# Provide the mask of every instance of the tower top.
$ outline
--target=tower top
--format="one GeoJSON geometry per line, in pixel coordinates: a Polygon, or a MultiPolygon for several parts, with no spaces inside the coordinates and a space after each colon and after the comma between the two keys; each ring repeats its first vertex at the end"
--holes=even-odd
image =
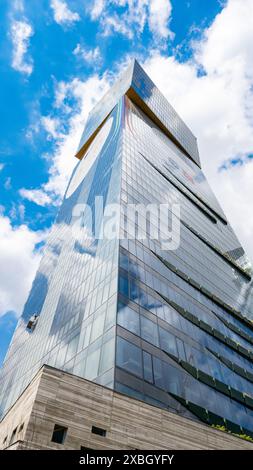
{"type": "Polygon", "coordinates": [[[133,59],[127,69],[89,113],[83,134],[76,154],[77,158],[81,159],[103,122],[123,95],[127,95],[138,107],[142,109],[145,113],[170,139],[174,141],[179,148],[192,160],[200,167],[200,162],[196,138],[191,131],[155,85],[140,65],[136,59],[133,59]]]}

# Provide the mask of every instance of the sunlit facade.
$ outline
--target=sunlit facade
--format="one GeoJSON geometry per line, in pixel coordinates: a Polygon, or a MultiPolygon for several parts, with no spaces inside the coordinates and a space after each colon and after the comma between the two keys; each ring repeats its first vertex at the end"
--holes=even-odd
{"type": "Polygon", "coordinates": [[[195,137],[135,60],[122,77],[90,113],[77,153],[80,160],[72,175],[60,210],[47,242],[41,263],[6,357],[1,376],[0,399],[2,416],[10,408],[43,364],[58,368],[154,405],[211,425],[224,425],[231,432],[253,434],[253,305],[251,268],[243,249],[229,224],[202,171],[195,137]],[[126,215],[128,204],[157,205],[174,203],[180,206],[179,243],[176,249],[165,249],[162,243],[164,222],[159,220],[160,236],[156,239],[152,237],[152,221],[147,222],[142,213],[130,220],[126,215]],[[97,236],[106,221],[106,207],[112,204],[121,204],[113,239],[97,236]],[[92,236],[87,237],[88,215],[82,208],[84,203],[93,209],[92,236]],[[140,239],[135,236],[136,231],[145,229],[148,235],[140,239]],[[103,197],[103,206],[97,206],[96,197],[103,197]]]}

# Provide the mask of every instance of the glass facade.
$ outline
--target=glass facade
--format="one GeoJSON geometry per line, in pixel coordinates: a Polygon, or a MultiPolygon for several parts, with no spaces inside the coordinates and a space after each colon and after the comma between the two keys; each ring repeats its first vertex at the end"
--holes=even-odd
{"type": "Polygon", "coordinates": [[[1,413],[6,412],[31,380],[34,375],[43,364],[48,364],[105,385],[112,388],[114,381],[115,326],[116,322],[119,244],[117,238],[111,240],[95,237],[93,226],[89,228],[90,234],[86,229],[90,215],[85,206],[91,208],[92,216],[96,211],[96,228],[99,233],[104,217],[104,207],[95,210],[96,196],[102,197],[105,206],[119,202],[121,174],[123,100],[120,99],[93,141],[86,154],[76,167],[71,178],[60,210],[47,243],[41,263],[6,357],[1,376],[1,413]],[[38,320],[34,329],[27,329],[29,321],[35,314],[38,320]]]}
{"type": "Polygon", "coordinates": [[[1,414],[5,413],[23,391],[39,368],[45,364],[65,370],[151,404],[212,425],[224,425],[233,432],[253,435],[253,296],[250,264],[209,185],[201,169],[195,137],[135,61],[124,76],[91,112],[79,148],[84,154],[73,173],[57,218],[47,243],[43,258],[5,360],[1,376],[1,414]],[[180,242],[173,249],[165,248],[163,243],[170,229],[180,242]],[[136,213],[127,209],[133,205],[149,207],[149,217],[141,210],[136,213]],[[115,237],[104,236],[104,227],[109,221],[115,237]],[[166,204],[171,208],[165,217],[162,212],[156,213],[156,208],[166,204]],[[178,223],[173,224],[173,204],[180,206],[180,215],[175,216],[178,223]],[[107,210],[113,207],[116,214],[114,220],[107,210]],[[102,198],[102,205],[97,204],[98,198],[102,198]],[[158,237],[153,237],[159,226],[158,237]]]}

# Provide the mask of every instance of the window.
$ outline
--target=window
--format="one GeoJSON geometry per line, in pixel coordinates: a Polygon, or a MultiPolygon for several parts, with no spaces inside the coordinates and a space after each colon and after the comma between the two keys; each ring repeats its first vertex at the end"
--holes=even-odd
{"type": "Polygon", "coordinates": [[[176,343],[175,338],[172,334],[160,327],[159,326],[160,340],[161,344],[161,348],[165,351],[171,354],[176,357],[178,357],[178,355],[176,343]]]}
{"type": "Polygon", "coordinates": [[[119,280],[119,292],[125,296],[128,297],[128,278],[121,274],[120,273],[119,280]]]}
{"type": "Polygon", "coordinates": [[[149,308],[148,299],[148,295],[145,291],[141,290],[140,289],[139,301],[140,305],[144,308],[148,309],[149,308]]]}
{"type": "Polygon", "coordinates": [[[122,252],[120,252],[120,267],[121,267],[126,270],[128,270],[128,258],[126,254],[122,252]]]}
{"type": "Polygon", "coordinates": [[[152,358],[150,354],[144,351],[143,352],[143,358],[144,376],[144,380],[153,383],[153,377],[152,362],[152,358]]]}
{"type": "Polygon", "coordinates": [[[183,396],[183,392],[184,388],[183,383],[184,383],[182,374],[179,370],[169,364],[163,362],[163,370],[164,374],[165,386],[166,390],[175,394],[179,396],[183,396]]]}
{"type": "Polygon", "coordinates": [[[136,280],[132,278],[130,278],[130,299],[138,303],[139,297],[139,289],[136,280]]]}
{"type": "Polygon", "coordinates": [[[92,342],[96,340],[97,338],[103,334],[104,325],[105,317],[105,312],[103,312],[103,313],[99,315],[94,319],[92,329],[90,342],[92,342]]]}
{"type": "Polygon", "coordinates": [[[118,306],[119,311],[118,312],[118,319],[117,321],[119,325],[128,330],[139,336],[140,335],[139,314],[126,305],[120,302],[118,306]]]}
{"type": "Polygon", "coordinates": [[[179,357],[180,359],[185,361],[186,359],[185,353],[184,344],[182,340],[176,337],[176,342],[179,354],[179,357]]]}
{"type": "Polygon", "coordinates": [[[13,430],[10,441],[10,445],[14,442],[16,437],[18,427],[17,429],[17,427],[13,430]]]}
{"type": "Polygon", "coordinates": [[[106,430],[95,426],[92,426],[91,432],[94,434],[99,435],[105,437],[106,435],[106,430]]]}
{"type": "Polygon", "coordinates": [[[119,392],[127,395],[140,400],[144,400],[144,394],[139,391],[125,385],[118,382],[116,382],[116,390],[119,392]]]}
{"type": "Polygon", "coordinates": [[[75,356],[78,345],[79,335],[77,335],[68,343],[68,347],[65,359],[65,362],[67,362],[75,356]]]}
{"type": "Polygon", "coordinates": [[[90,336],[92,325],[92,323],[91,323],[89,324],[88,324],[85,330],[84,340],[83,345],[83,349],[87,347],[90,341],[90,336]]]}
{"type": "Polygon", "coordinates": [[[195,360],[195,348],[192,347],[186,343],[185,344],[185,349],[186,353],[187,361],[188,362],[195,367],[197,366],[195,360]]]}
{"type": "Polygon", "coordinates": [[[116,319],[116,301],[115,297],[112,297],[108,303],[107,307],[106,318],[104,329],[104,331],[106,331],[114,325],[115,325],[116,319]]]}
{"type": "Polygon", "coordinates": [[[112,339],[103,344],[102,346],[100,359],[99,374],[100,375],[112,367],[113,367],[114,363],[114,360],[115,342],[113,337],[112,339]]]}
{"type": "Polygon", "coordinates": [[[130,258],[129,263],[129,273],[132,274],[130,275],[135,277],[137,276],[137,272],[136,265],[130,258]]]}
{"type": "Polygon", "coordinates": [[[181,328],[180,316],[179,315],[171,306],[168,311],[167,309],[166,321],[170,324],[174,326],[176,328],[180,330],[181,328]]]}
{"type": "Polygon", "coordinates": [[[94,378],[98,376],[98,371],[100,355],[100,349],[96,349],[96,350],[89,352],[88,356],[87,356],[85,372],[85,378],[89,380],[93,380],[94,378]]]}
{"type": "Polygon", "coordinates": [[[162,361],[159,359],[155,357],[153,357],[154,378],[154,379],[156,387],[157,386],[161,388],[164,388],[164,382],[162,366],[162,361]]]}
{"type": "Polygon", "coordinates": [[[158,346],[159,342],[158,339],[158,333],[157,324],[153,322],[147,318],[143,316],[141,316],[141,337],[145,340],[156,346],[158,346]]]}
{"type": "Polygon", "coordinates": [[[117,356],[116,361],[118,366],[132,373],[142,377],[142,358],[141,349],[127,341],[122,338],[118,337],[117,340],[117,356]]]}
{"type": "Polygon", "coordinates": [[[24,427],[24,423],[22,423],[19,428],[19,432],[21,432],[22,431],[24,427]]]}
{"type": "MultiPolygon", "coordinates": [[[[194,357],[197,368],[201,370],[209,375],[212,375],[210,371],[209,364],[209,357],[204,353],[194,348],[194,357]]],[[[212,366],[211,369],[211,371],[216,368],[216,361],[212,361],[211,359],[213,358],[210,358],[212,366]]]]}
{"type": "Polygon", "coordinates": [[[56,424],[55,424],[52,436],[51,441],[56,443],[63,444],[65,440],[67,432],[67,428],[63,426],[56,424]]]}

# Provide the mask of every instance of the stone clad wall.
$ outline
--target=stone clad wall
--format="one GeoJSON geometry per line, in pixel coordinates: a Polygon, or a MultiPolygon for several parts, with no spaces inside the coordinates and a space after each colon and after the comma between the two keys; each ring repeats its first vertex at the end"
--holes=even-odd
{"type": "Polygon", "coordinates": [[[79,449],[83,446],[92,449],[174,449],[253,449],[253,444],[243,440],[167,411],[128,397],[86,380],[59,370],[44,366],[5,417],[0,426],[0,442],[1,448],[18,449],[79,449]],[[50,441],[55,423],[68,428],[64,444],[57,444],[50,441]],[[10,444],[10,440],[13,430],[24,422],[23,432],[17,434],[17,439],[10,444]],[[106,430],[106,437],[91,433],[92,425],[106,430]],[[8,441],[3,446],[3,438],[8,434],[8,441]]]}

